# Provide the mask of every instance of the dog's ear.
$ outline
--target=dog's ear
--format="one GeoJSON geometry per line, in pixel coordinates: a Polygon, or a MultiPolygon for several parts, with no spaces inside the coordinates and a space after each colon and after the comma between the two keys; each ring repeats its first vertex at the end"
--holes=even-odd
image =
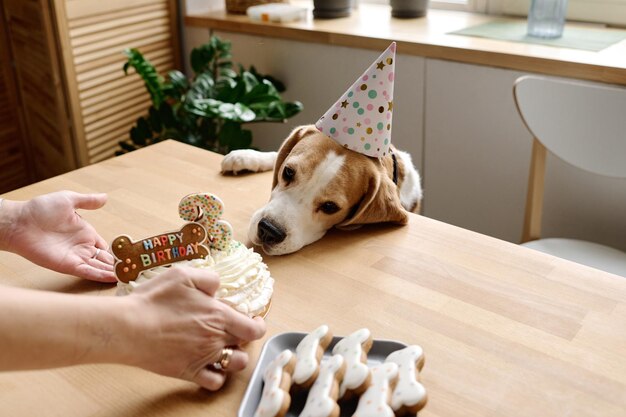
{"type": "Polygon", "coordinates": [[[306,125],[295,128],[285,140],[279,149],[274,168],[272,189],[275,188],[278,182],[278,176],[281,168],[285,160],[296,144],[308,134],[317,131],[313,125],[306,125]]]}
{"type": "Polygon", "coordinates": [[[350,228],[356,225],[374,223],[391,222],[404,225],[408,222],[408,214],[401,204],[400,199],[397,193],[395,184],[388,178],[378,173],[370,179],[367,191],[358,204],[352,211],[351,215],[336,227],[340,228],[350,228]]]}

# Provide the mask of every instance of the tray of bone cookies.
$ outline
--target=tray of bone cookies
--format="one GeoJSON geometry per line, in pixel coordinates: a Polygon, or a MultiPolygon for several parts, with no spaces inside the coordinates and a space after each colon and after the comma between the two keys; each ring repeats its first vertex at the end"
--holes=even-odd
{"type": "Polygon", "coordinates": [[[424,363],[424,355],[421,347],[416,345],[409,346],[397,341],[373,339],[370,331],[364,327],[344,337],[333,336],[328,326],[323,325],[309,333],[290,332],[276,335],[267,341],[263,348],[239,409],[238,417],[388,417],[414,415],[425,406],[427,399],[426,390],[419,380],[419,375],[424,363]]]}

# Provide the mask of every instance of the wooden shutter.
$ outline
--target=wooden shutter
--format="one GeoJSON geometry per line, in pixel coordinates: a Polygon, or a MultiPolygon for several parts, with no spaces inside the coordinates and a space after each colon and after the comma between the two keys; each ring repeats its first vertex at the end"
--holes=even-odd
{"type": "Polygon", "coordinates": [[[12,60],[9,48],[8,36],[6,29],[3,7],[0,7],[0,194],[28,184],[32,180],[32,175],[27,164],[26,149],[23,139],[21,125],[18,115],[18,100],[15,85],[15,78],[12,67],[12,60]]]}
{"type": "Polygon", "coordinates": [[[173,0],[54,0],[56,16],[65,68],[67,90],[75,133],[79,165],[85,165],[111,157],[119,149],[118,142],[128,138],[128,133],[135,120],[140,116],[146,114],[150,101],[142,82],[136,74],[125,76],[122,69],[125,58],[122,51],[127,48],[137,48],[156,66],[160,73],[165,74],[171,69],[180,68],[177,16],[177,2],[173,0]]]}
{"type": "Polygon", "coordinates": [[[3,0],[4,11],[8,29],[9,39],[8,45],[11,49],[20,101],[20,110],[24,120],[25,129],[24,134],[29,143],[33,158],[33,171],[35,179],[47,178],[75,168],[76,164],[72,139],[70,134],[58,60],[54,38],[54,25],[50,18],[48,0],[3,0]]]}

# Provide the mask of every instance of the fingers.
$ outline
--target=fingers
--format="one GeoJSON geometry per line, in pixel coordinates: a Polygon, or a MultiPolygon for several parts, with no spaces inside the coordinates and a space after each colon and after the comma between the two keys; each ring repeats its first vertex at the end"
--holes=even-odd
{"type": "MultiPolygon", "coordinates": [[[[194,382],[206,389],[213,391],[220,389],[225,382],[227,373],[242,371],[247,365],[249,361],[249,358],[247,353],[237,349],[233,349],[233,352],[226,370],[218,371],[211,369],[212,361],[207,368],[202,368],[192,380],[194,382]]],[[[216,361],[219,360],[219,356],[221,356],[221,350],[216,356],[216,361]]]]}
{"type": "Polygon", "coordinates": [[[93,194],[83,194],[71,192],[69,196],[70,199],[74,205],[75,208],[81,209],[94,210],[100,208],[105,204],[107,200],[107,196],[105,193],[93,194]]]}
{"type": "Polygon", "coordinates": [[[108,249],[108,243],[98,234],[97,233],[94,228],[95,247],[102,249],[103,252],[106,252],[108,249]]]}
{"type": "Polygon", "coordinates": [[[247,366],[249,359],[247,353],[242,351],[238,349],[233,348],[233,352],[228,367],[224,370],[227,372],[237,372],[243,370],[247,366]]]}
{"type": "Polygon", "coordinates": [[[213,297],[218,288],[220,284],[219,275],[213,271],[209,271],[196,268],[183,268],[185,267],[179,269],[184,271],[184,272],[194,286],[196,288],[208,295],[213,297]]]}
{"type": "Polygon", "coordinates": [[[78,266],[74,272],[74,274],[78,277],[98,282],[104,282],[108,283],[117,281],[114,272],[110,270],[101,269],[93,266],[87,263],[78,266]]]}
{"type": "MultiPolygon", "coordinates": [[[[233,347],[229,347],[232,349],[233,353],[230,357],[230,361],[227,368],[220,372],[238,372],[243,370],[248,364],[248,354],[242,350],[233,347]]],[[[219,351],[216,358],[214,362],[209,362],[209,368],[216,362],[218,361],[220,356],[223,354],[219,351]]]]}
{"type": "MultiPolygon", "coordinates": [[[[91,266],[97,269],[100,269],[106,271],[113,271],[114,269],[113,265],[109,263],[106,263],[97,258],[91,258],[87,260],[86,259],[86,263],[91,266]]],[[[101,257],[102,252],[101,251],[98,257],[101,257]]]]}
{"type": "Polygon", "coordinates": [[[266,333],[266,325],[264,320],[260,318],[251,318],[231,308],[224,308],[225,320],[225,330],[230,334],[242,341],[246,342],[259,339],[266,333]]]}
{"type": "Polygon", "coordinates": [[[210,369],[202,368],[198,373],[192,380],[194,382],[206,389],[211,391],[215,391],[219,389],[224,385],[226,378],[226,374],[209,370],[210,369]]]}
{"type": "Polygon", "coordinates": [[[112,254],[105,249],[102,249],[98,254],[98,256],[94,259],[96,259],[107,265],[110,265],[112,270],[112,266],[115,262],[115,259],[112,254]]]}

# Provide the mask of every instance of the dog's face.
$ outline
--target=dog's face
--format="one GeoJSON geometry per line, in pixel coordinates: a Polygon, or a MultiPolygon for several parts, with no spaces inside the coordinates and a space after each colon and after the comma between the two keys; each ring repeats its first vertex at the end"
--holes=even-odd
{"type": "Polygon", "coordinates": [[[345,149],[312,126],[305,126],[295,130],[284,143],[279,152],[274,170],[273,188],[269,203],[254,214],[250,223],[249,237],[254,244],[261,245],[266,253],[273,255],[291,253],[321,238],[333,226],[347,227],[359,224],[388,221],[406,224],[407,215],[400,203],[395,187],[376,159],[345,149]]]}

